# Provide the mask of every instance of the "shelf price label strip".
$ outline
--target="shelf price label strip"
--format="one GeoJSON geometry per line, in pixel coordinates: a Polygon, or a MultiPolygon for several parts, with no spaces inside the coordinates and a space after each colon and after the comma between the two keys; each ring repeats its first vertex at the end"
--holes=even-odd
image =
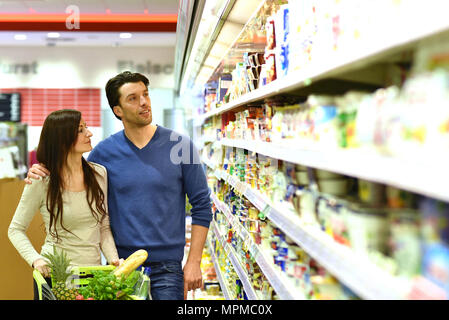
{"type": "Polygon", "coordinates": [[[263,207],[270,209],[265,211],[269,219],[319,262],[335,276],[363,298],[368,299],[403,299],[403,290],[395,278],[374,265],[369,261],[353,253],[349,248],[345,248],[341,245],[337,244],[324,233],[322,238],[318,236],[323,231],[305,231],[306,227],[301,225],[300,221],[293,221],[281,210],[277,209],[263,196],[256,191],[248,187],[245,192],[245,196],[249,195],[248,200],[252,202],[259,209],[263,207]],[[364,261],[360,264],[356,261],[364,261]],[[255,200],[255,204],[251,201],[255,200]]]}
{"type": "Polygon", "coordinates": [[[284,278],[276,268],[273,264],[268,262],[269,260],[262,251],[258,247],[255,249],[258,253],[256,257],[256,261],[271,284],[276,292],[282,300],[305,300],[304,294],[295,289],[289,284],[289,280],[284,278]]]}
{"type": "Polygon", "coordinates": [[[242,266],[233,248],[228,244],[229,250],[229,256],[237,274],[242,282],[244,288],[247,295],[250,300],[258,300],[257,294],[256,293],[252,285],[248,275],[242,266]]]}
{"type": "Polygon", "coordinates": [[[271,208],[268,218],[278,226],[289,236],[330,272],[349,287],[360,296],[365,299],[383,299],[387,300],[398,299],[402,299],[401,286],[395,278],[376,266],[366,258],[356,254],[349,248],[334,242],[334,240],[320,230],[316,230],[312,227],[302,226],[286,217],[284,213],[280,212],[276,208],[271,208]]]}
{"type": "Polygon", "coordinates": [[[379,183],[388,184],[403,189],[425,195],[445,201],[449,201],[449,193],[445,183],[449,178],[449,174],[445,173],[446,164],[434,160],[429,164],[418,163],[408,160],[381,155],[376,152],[370,152],[347,149],[340,149],[328,151],[316,149],[300,149],[297,147],[282,145],[278,145],[274,143],[258,141],[244,141],[234,140],[224,138],[220,143],[225,146],[241,148],[267,156],[272,158],[306,166],[330,171],[355,177],[379,183]]]}
{"type": "Polygon", "coordinates": [[[250,234],[240,223],[236,217],[227,215],[224,211],[230,211],[227,205],[218,200],[214,194],[217,207],[223,208],[223,212],[237,234],[240,236],[260,267],[262,271],[282,300],[300,300],[305,299],[304,295],[297,290],[293,288],[288,279],[285,279],[277,269],[275,265],[269,262],[270,260],[257,245],[253,241],[250,234]]]}
{"type": "MultiPolygon", "coordinates": [[[[336,243],[325,234],[321,238],[319,235],[323,231],[309,231],[297,221],[293,221],[281,210],[276,209],[274,205],[257,191],[253,190],[248,185],[244,194],[250,202],[260,210],[270,209],[265,211],[269,219],[286,233],[290,237],[335,276],[363,298],[368,299],[403,299],[404,290],[395,277],[390,275],[382,270],[366,259],[355,254],[348,248],[341,248],[343,246],[336,243]],[[364,261],[359,264],[358,261],[364,261]]],[[[234,183],[234,177],[230,176],[225,173],[227,182],[234,183]]]]}
{"type": "Polygon", "coordinates": [[[214,227],[213,229],[216,234],[217,238],[222,245],[226,254],[226,255],[231,262],[244,287],[245,291],[247,295],[250,300],[257,300],[258,298],[256,293],[253,288],[248,276],[238,259],[234,250],[229,243],[225,241],[218,230],[218,225],[213,221],[214,227]]]}
{"type": "Polygon", "coordinates": [[[229,294],[228,289],[221,273],[221,268],[220,270],[219,264],[214,252],[213,247],[209,239],[209,247],[211,248],[210,253],[211,251],[211,256],[214,267],[215,268],[218,280],[222,289],[223,294],[226,300],[230,300],[231,299],[229,294]]]}

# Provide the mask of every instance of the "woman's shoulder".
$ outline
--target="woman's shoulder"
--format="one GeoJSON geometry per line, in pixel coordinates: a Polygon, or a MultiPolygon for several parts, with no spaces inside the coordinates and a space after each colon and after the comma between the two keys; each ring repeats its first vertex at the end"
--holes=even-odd
{"type": "Polygon", "coordinates": [[[31,186],[32,185],[39,185],[43,186],[44,185],[48,185],[49,181],[50,181],[50,177],[49,176],[45,176],[45,177],[40,176],[36,179],[34,178],[30,178],[30,179],[32,182],[31,186]]]}
{"type": "Polygon", "coordinates": [[[102,165],[94,162],[89,161],[88,164],[98,173],[102,176],[105,176],[107,172],[106,168],[102,165]]]}
{"type": "Polygon", "coordinates": [[[49,181],[49,177],[47,176],[45,177],[39,177],[38,179],[30,178],[31,182],[31,184],[25,184],[24,191],[25,192],[34,196],[38,196],[38,195],[46,193],[47,188],[48,190],[49,181]]]}

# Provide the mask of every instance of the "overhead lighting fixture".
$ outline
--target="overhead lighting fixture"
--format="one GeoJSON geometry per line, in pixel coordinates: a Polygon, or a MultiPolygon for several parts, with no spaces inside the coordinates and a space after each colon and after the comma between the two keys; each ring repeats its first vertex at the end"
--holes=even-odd
{"type": "Polygon", "coordinates": [[[56,32],[49,32],[48,34],[47,32],[47,37],[50,38],[58,38],[60,37],[60,33],[56,32]]]}
{"type": "Polygon", "coordinates": [[[27,39],[27,35],[25,34],[15,34],[14,37],[15,40],[25,40],[27,39]]]}
{"type": "Polygon", "coordinates": [[[132,34],[130,33],[120,33],[120,38],[123,39],[128,39],[132,37],[132,34]]]}

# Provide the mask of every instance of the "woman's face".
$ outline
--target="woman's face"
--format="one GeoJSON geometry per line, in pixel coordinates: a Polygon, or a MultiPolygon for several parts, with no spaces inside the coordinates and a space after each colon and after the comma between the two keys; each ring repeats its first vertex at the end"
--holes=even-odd
{"type": "Polygon", "coordinates": [[[92,133],[89,131],[85,121],[81,118],[78,130],[78,134],[77,139],[73,148],[73,152],[78,153],[83,153],[91,151],[92,149],[91,141],[92,133]]]}

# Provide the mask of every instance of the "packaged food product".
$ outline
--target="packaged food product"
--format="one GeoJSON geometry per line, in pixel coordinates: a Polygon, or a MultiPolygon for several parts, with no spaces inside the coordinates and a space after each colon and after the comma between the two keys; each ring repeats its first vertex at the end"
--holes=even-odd
{"type": "Polygon", "coordinates": [[[391,186],[386,186],[386,194],[388,206],[391,208],[408,208],[412,207],[414,199],[414,198],[413,194],[407,191],[391,186]]]}
{"type": "Polygon", "coordinates": [[[341,179],[320,179],[317,181],[319,189],[319,191],[325,193],[330,194],[336,196],[343,196],[347,194],[350,189],[352,182],[353,181],[347,178],[343,178],[341,179]]]}
{"type": "Polygon", "coordinates": [[[380,184],[365,180],[361,179],[358,179],[358,191],[359,199],[364,202],[371,205],[376,206],[380,206],[385,203],[385,185],[380,184]]]}
{"type": "Polygon", "coordinates": [[[424,243],[428,244],[441,242],[442,243],[449,244],[449,204],[444,202],[429,198],[423,197],[419,200],[419,204],[418,206],[422,216],[421,231],[423,238],[424,243]]]}
{"type": "Polygon", "coordinates": [[[348,229],[351,246],[356,253],[364,254],[366,255],[371,251],[378,251],[383,253],[387,252],[387,247],[389,232],[389,226],[386,212],[384,210],[378,209],[367,208],[355,203],[348,203],[343,213],[345,217],[346,225],[348,229]]]}
{"type": "Polygon", "coordinates": [[[420,274],[422,253],[420,234],[420,218],[417,211],[410,209],[389,210],[389,220],[391,237],[390,240],[390,254],[396,262],[398,266],[398,274],[411,277],[420,274]]]}
{"type": "Polygon", "coordinates": [[[422,262],[422,273],[424,277],[425,277],[446,291],[446,297],[449,297],[449,248],[445,245],[437,243],[438,244],[432,244],[425,246],[422,262]]]}
{"type": "Polygon", "coordinates": [[[275,24],[274,18],[272,17],[268,17],[265,25],[267,42],[266,47],[267,50],[271,50],[275,48],[276,46],[275,24]]]}
{"type": "Polygon", "coordinates": [[[303,192],[300,197],[300,215],[301,221],[305,224],[312,225],[316,225],[319,223],[318,222],[315,210],[315,196],[310,192],[303,192]]]}
{"type": "Polygon", "coordinates": [[[318,169],[315,170],[315,175],[317,179],[332,179],[343,178],[345,177],[340,174],[324,170],[318,169]]]}

